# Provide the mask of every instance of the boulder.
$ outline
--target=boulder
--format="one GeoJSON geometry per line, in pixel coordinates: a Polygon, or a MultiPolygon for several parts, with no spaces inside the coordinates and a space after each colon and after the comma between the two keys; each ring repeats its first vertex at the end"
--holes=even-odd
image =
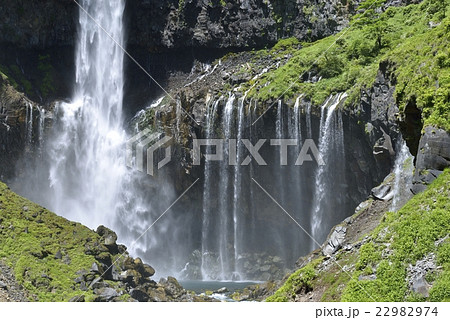
{"type": "Polygon", "coordinates": [[[60,259],[58,260],[62,259],[62,255],[61,251],[58,250],[55,255],[55,257],[54,255],[55,259],[60,259]]]}
{"type": "Polygon", "coordinates": [[[229,292],[229,290],[225,287],[221,287],[223,288],[220,288],[214,291],[214,293],[221,294],[223,294],[229,292]]]}
{"type": "Polygon", "coordinates": [[[74,280],[76,284],[77,283],[80,283],[84,281],[85,280],[83,275],[81,275],[74,280]]]}
{"type": "Polygon", "coordinates": [[[95,289],[94,292],[98,297],[95,298],[95,301],[100,302],[109,301],[113,299],[114,298],[119,296],[119,293],[115,290],[111,288],[104,287],[104,288],[95,289]]]}
{"type": "Polygon", "coordinates": [[[412,290],[420,295],[424,297],[428,297],[429,295],[429,290],[430,286],[425,279],[425,277],[423,276],[412,280],[412,290]]]}
{"type": "Polygon", "coordinates": [[[181,297],[185,292],[184,288],[181,286],[175,278],[169,276],[167,279],[162,278],[159,283],[164,289],[167,296],[168,296],[173,299],[175,299],[181,297]]]}
{"type": "Polygon", "coordinates": [[[425,127],[424,133],[420,138],[416,161],[416,169],[413,178],[413,184],[412,191],[416,194],[422,192],[426,187],[430,183],[438,176],[441,174],[444,169],[450,166],[450,134],[444,130],[430,126],[425,127]]]}
{"type": "Polygon", "coordinates": [[[149,290],[148,289],[149,301],[155,302],[159,302],[168,301],[165,290],[163,287],[160,287],[149,290]]]}
{"type": "Polygon", "coordinates": [[[98,263],[94,262],[91,267],[91,272],[98,274],[104,273],[103,272],[103,271],[99,265],[98,263]]]}
{"type": "Polygon", "coordinates": [[[327,241],[325,246],[324,246],[322,251],[325,256],[331,255],[341,248],[342,244],[344,243],[346,234],[347,228],[342,226],[336,226],[327,241]]]}
{"type": "Polygon", "coordinates": [[[96,233],[100,235],[102,237],[103,243],[103,244],[109,248],[113,247],[116,248],[117,248],[117,243],[116,245],[117,237],[117,236],[115,232],[106,227],[102,225],[97,228],[96,233]]]}
{"type": "Polygon", "coordinates": [[[371,195],[376,199],[386,201],[392,199],[393,195],[393,194],[391,191],[391,186],[386,184],[382,184],[382,185],[376,187],[371,190],[371,195]]]}
{"type": "Polygon", "coordinates": [[[149,301],[149,295],[145,292],[141,290],[137,289],[133,288],[135,289],[131,289],[129,295],[134,299],[140,302],[145,302],[149,301]]]}

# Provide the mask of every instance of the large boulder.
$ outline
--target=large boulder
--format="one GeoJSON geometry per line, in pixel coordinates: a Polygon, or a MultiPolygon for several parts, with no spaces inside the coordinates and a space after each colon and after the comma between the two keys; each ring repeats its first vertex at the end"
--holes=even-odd
{"type": "Polygon", "coordinates": [[[450,135],[447,131],[430,126],[426,126],[420,141],[416,161],[416,169],[413,178],[413,184],[412,191],[416,194],[424,190],[427,184],[431,183],[446,168],[450,166],[450,135]]]}

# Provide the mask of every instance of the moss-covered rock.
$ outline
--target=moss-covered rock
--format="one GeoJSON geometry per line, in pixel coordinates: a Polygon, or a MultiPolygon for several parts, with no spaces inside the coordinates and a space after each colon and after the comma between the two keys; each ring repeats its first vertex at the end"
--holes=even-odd
{"type": "Polygon", "coordinates": [[[72,222],[53,213],[15,194],[4,184],[0,182],[0,260],[12,270],[17,281],[22,286],[31,300],[44,301],[192,301],[194,296],[182,288],[174,278],[170,277],[158,284],[149,278],[156,272],[151,266],[129,256],[124,246],[115,244],[117,237],[113,231],[103,226],[99,227],[96,232],[78,223],[72,222]]]}

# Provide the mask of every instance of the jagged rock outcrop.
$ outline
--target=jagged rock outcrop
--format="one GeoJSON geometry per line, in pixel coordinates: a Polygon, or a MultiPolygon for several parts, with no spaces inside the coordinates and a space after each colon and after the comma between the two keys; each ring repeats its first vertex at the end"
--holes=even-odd
{"type": "Polygon", "coordinates": [[[6,77],[0,73],[0,165],[0,179],[4,179],[11,178],[14,173],[14,167],[16,162],[21,156],[25,150],[27,137],[27,113],[32,107],[35,111],[34,118],[38,114],[37,109],[37,105],[27,98],[24,94],[17,91],[10,85],[6,77]]]}
{"type": "MultiPolygon", "coordinates": [[[[186,0],[142,0],[138,1],[127,1],[126,14],[129,27],[129,44],[159,51],[171,48],[196,47],[221,48],[245,48],[260,47],[275,43],[280,37],[293,36],[300,38],[318,39],[336,32],[348,23],[348,15],[354,12],[356,6],[359,1],[348,4],[343,4],[337,0],[325,2],[316,0],[272,0],[268,1],[258,0],[226,1],[186,0]]],[[[56,46],[74,45],[78,15],[78,6],[72,0],[18,1],[1,0],[0,5],[0,43],[6,43],[25,48],[46,48],[56,46]]]]}
{"type": "Polygon", "coordinates": [[[445,168],[450,167],[450,133],[442,129],[435,128],[431,126],[427,126],[424,130],[424,133],[420,139],[415,166],[416,168],[413,179],[413,186],[412,190],[414,193],[418,193],[426,189],[426,186],[439,176],[445,168]]]}
{"type": "Polygon", "coordinates": [[[176,48],[189,47],[246,49],[274,44],[280,37],[294,36],[300,39],[317,39],[334,33],[347,25],[349,14],[353,13],[359,1],[348,4],[343,4],[339,1],[293,0],[272,0],[268,1],[260,0],[224,1],[215,0],[211,1],[203,0],[171,0],[167,1],[137,1],[129,2],[127,9],[130,14],[130,28],[135,31],[130,35],[129,44],[143,46],[156,50],[160,48],[176,48]]]}

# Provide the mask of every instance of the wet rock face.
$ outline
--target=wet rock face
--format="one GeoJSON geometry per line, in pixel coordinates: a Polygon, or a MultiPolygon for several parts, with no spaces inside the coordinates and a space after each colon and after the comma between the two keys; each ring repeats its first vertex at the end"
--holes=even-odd
{"type": "Polygon", "coordinates": [[[11,178],[14,173],[14,165],[15,163],[22,153],[25,147],[25,137],[24,137],[26,105],[29,101],[21,94],[14,90],[14,88],[8,84],[6,80],[3,80],[0,74],[0,165],[0,180],[5,180],[11,178]]]}

